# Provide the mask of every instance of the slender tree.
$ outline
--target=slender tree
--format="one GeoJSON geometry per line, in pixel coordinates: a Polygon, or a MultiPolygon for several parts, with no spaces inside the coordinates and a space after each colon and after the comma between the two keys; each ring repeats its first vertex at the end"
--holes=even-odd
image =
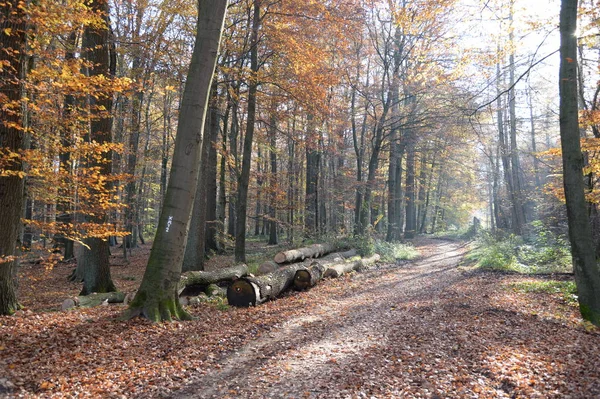
{"type": "Polygon", "coordinates": [[[188,227],[197,186],[205,119],[214,69],[215,68],[227,5],[227,0],[199,0],[196,38],[181,105],[173,159],[169,181],[154,243],[141,285],[125,316],[130,317],[142,316],[156,322],[177,319],[190,319],[189,315],[179,304],[177,291],[187,239],[188,227]]]}
{"type": "Polygon", "coordinates": [[[245,262],[246,255],[245,250],[246,231],[247,201],[250,175],[253,141],[255,126],[258,83],[256,75],[259,69],[258,56],[259,33],[261,4],[260,0],[254,0],[253,17],[250,48],[251,67],[251,72],[248,95],[248,106],[246,132],[244,138],[242,167],[238,182],[238,191],[236,207],[235,250],[235,260],[239,262],[245,262]]]}

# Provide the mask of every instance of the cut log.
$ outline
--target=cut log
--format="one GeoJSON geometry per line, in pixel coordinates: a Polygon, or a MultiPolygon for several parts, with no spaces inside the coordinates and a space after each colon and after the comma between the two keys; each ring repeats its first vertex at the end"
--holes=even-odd
{"type": "Polygon", "coordinates": [[[345,261],[332,263],[323,265],[326,269],[323,275],[323,278],[336,278],[344,274],[348,273],[352,271],[361,271],[367,267],[379,261],[380,257],[378,254],[373,255],[373,256],[354,261],[345,261]]]}
{"type": "Polygon", "coordinates": [[[318,281],[322,279],[325,271],[326,267],[322,264],[318,262],[313,262],[310,266],[301,268],[302,269],[297,270],[293,281],[294,289],[299,291],[308,289],[314,286],[318,281]]]}
{"type": "Polygon", "coordinates": [[[111,292],[109,293],[93,293],[89,295],[85,296],[80,296],[66,299],[61,306],[61,310],[65,311],[71,308],[78,307],[93,307],[103,305],[107,305],[113,303],[123,303],[126,297],[125,293],[119,292],[111,292]]]}
{"type": "Polygon", "coordinates": [[[198,291],[201,292],[205,291],[208,286],[228,281],[232,281],[240,278],[248,274],[248,267],[244,264],[234,266],[212,271],[192,271],[182,274],[178,288],[178,293],[181,295],[185,288],[191,286],[199,286],[198,291]]]}
{"type": "Polygon", "coordinates": [[[243,277],[233,282],[227,289],[227,297],[229,305],[239,307],[245,307],[254,306],[276,297],[289,288],[293,283],[296,271],[306,266],[299,264],[291,264],[266,275],[254,277],[249,276],[243,277]]]}
{"type": "Polygon", "coordinates": [[[335,251],[336,247],[332,244],[315,244],[310,246],[286,251],[280,252],[275,255],[274,260],[277,264],[289,263],[298,261],[302,261],[307,258],[317,258],[327,254],[335,251]]]}
{"type": "Polygon", "coordinates": [[[351,249],[349,250],[344,252],[336,253],[336,258],[338,257],[342,259],[349,259],[358,255],[358,253],[356,249],[351,249]]]}
{"type": "Polygon", "coordinates": [[[259,267],[257,271],[258,276],[259,275],[264,275],[272,272],[278,269],[280,266],[279,264],[273,261],[264,261],[259,267]]]}

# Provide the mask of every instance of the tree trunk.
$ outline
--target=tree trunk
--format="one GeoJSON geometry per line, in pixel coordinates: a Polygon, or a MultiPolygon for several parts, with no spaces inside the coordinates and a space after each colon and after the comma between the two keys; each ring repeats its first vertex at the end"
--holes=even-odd
{"type": "Polygon", "coordinates": [[[142,316],[154,321],[191,318],[180,305],[178,298],[178,286],[187,239],[187,231],[197,185],[204,123],[213,75],[219,50],[219,45],[227,4],[227,0],[199,0],[196,39],[181,105],[171,173],[154,243],[141,285],[127,312],[126,317],[142,316]]]}
{"type": "Polygon", "coordinates": [[[217,199],[218,195],[217,178],[217,146],[220,130],[220,119],[218,103],[216,96],[217,94],[215,90],[212,104],[210,108],[210,124],[209,147],[205,173],[207,174],[206,193],[206,235],[205,252],[218,252],[219,248],[217,238],[219,227],[219,222],[217,216],[217,199]]]}
{"type": "Polygon", "coordinates": [[[581,150],[579,130],[577,92],[577,38],[576,34],[577,20],[577,0],[561,0],[560,29],[561,39],[560,56],[561,60],[559,78],[560,106],[560,123],[561,143],[563,158],[563,174],[569,230],[569,237],[572,247],[573,263],[578,293],[579,307],[583,318],[596,325],[600,325],[600,272],[595,254],[595,250],[584,191],[583,168],[583,156],[581,150]]]}
{"type": "Polygon", "coordinates": [[[406,224],[404,236],[407,239],[413,238],[416,233],[417,224],[416,215],[415,192],[416,191],[415,182],[415,141],[414,132],[412,132],[406,134],[407,146],[406,175],[406,182],[405,186],[406,194],[406,224]]]}
{"type": "MultiPolygon", "coordinates": [[[[23,149],[25,144],[25,138],[22,130],[21,93],[21,81],[25,69],[23,51],[26,41],[26,35],[25,14],[23,9],[9,2],[1,2],[0,7],[0,34],[3,35],[0,57],[0,85],[4,99],[0,108],[0,148],[5,148],[12,152],[17,152],[23,149]],[[9,35],[2,34],[7,29],[13,32],[9,35]],[[6,50],[13,49],[14,53],[6,50]]],[[[8,173],[4,173],[0,178],[0,197],[2,201],[0,208],[0,262],[0,315],[11,315],[18,309],[17,294],[18,243],[24,194],[24,178],[20,175],[24,169],[21,160],[17,159],[5,168],[8,173]]]]}
{"type": "Polygon", "coordinates": [[[513,14],[514,0],[510,1],[510,12],[509,43],[511,47],[511,51],[509,57],[509,82],[510,88],[508,93],[509,101],[510,129],[510,149],[511,171],[511,177],[514,194],[513,201],[513,205],[516,215],[516,224],[513,229],[516,235],[522,235],[524,226],[526,222],[524,207],[524,202],[521,185],[520,170],[520,163],[517,139],[516,95],[514,87],[515,83],[515,67],[514,44],[513,14]]]}
{"type": "MultiPolygon", "coordinates": [[[[80,295],[86,295],[95,292],[100,293],[116,291],[110,272],[109,257],[110,253],[108,240],[90,236],[83,241],[88,247],[83,249],[83,255],[78,261],[78,267],[81,271],[83,279],[83,287],[80,295]]],[[[86,26],[82,40],[83,55],[92,65],[88,70],[88,76],[112,76],[114,65],[111,65],[111,52],[109,40],[110,31],[109,10],[109,4],[107,0],[96,0],[91,3],[91,8],[104,16],[105,27],[86,26]]],[[[93,116],[90,125],[90,132],[88,139],[99,144],[104,144],[112,142],[112,92],[103,92],[89,97],[89,105],[93,116]]],[[[112,172],[111,153],[104,152],[100,161],[93,155],[87,163],[87,167],[98,167],[101,176],[109,176],[112,172]]],[[[87,218],[93,223],[104,223],[107,217],[106,213],[97,213],[92,217],[87,218]]],[[[103,183],[103,190],[107,191],[111,190],[110,183],[103,183]]]]}
{"type": "Polygon", "coordinates": [[[254,7],[251,40],[251,71],[252,75],[249,82],[248,101],[247,126],[244,138],[242,168],[238,183],[238,193],[236,207],[235,255],[236,262],[246,262],[246,257],[245,246],[246,236],[247,201],[250,176],[253,140],[255,128],[257,94],[258,84],[256,75],[259,69],[258,58],[259,35],[261,2],[260,0],[254,0],[254,7]]]}
{"type": "Polygon", "coordinates": [[[277,119],[275,115],[275,109],[273,109],[270,116],[269,139],[270,166],[269,189],[269,236],[268,245],[278,245],[277,202],[277,196],[278,192],[277,177],[278,170],[277,165],[277,149],[276,147],[277,143],[276,139],[277,127],[277,119]]]}
{"type": "MultiPolygon", "coordinates": [[[[185,253],[182,268],[183,272],[204,270],[204,263],[206,252],[206,234],[207,230],[206,225],[207,207],[208,203],[207,200],[208,192],[207,188],[209,176],[208,174],[210,167],[208,164],[210,148],[212,145],[212,134],[211,130],[213,122],[212,120],[213,112],[207,113],[204,125],[208,128],[205,132],[201,146],[201,162],[189,229],[185,253]]],[[[209,102],[215,101],[216,89],[216,81],[213,81],[211,88],[211,98],[209,102]]]]}

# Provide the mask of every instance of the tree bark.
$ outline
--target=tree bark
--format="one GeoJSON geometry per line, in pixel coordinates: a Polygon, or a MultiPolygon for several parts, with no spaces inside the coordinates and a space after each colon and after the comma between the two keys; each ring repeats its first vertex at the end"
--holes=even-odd
{"type": "Polygon", "coordinates": [[[336,250],[336,247],[332,244],[314,244],[314,245],[307,247],[300,248],[287,251],[280,252],[275,255],[274,260],[277,264],[289,263],[297,261],[301,261],[307,258],[314,258],[323,256],[336,250]]]}
{"type": "Polygon", "coordinates": [[[243,264],[212,271],[190,271],[182,274],[178,286],[178,294],[180,295],[186,287],[198,285],[207,287],[212,284],[217,284],[226,281],[233,281],[245,276],[248,274],[248,267],[243,264]]]}
{"type": "MultiPolygon", "coordinates": [[[[83,277],[83,287],[80,295],[86,295],[96,292],[100,293],[117,291],[111,277],[109,259],[110,252],[108,240],[95,237],[84,238],[83,256],[78,259],[78,266],[83,277]]],[[[96,0],[91,3],[91,9],[103,16],[105,25],[100,27],[94,26],[87,26],[84,31],[82,42],[83,55],[92,65],[87,71],[89,76],[108,77],[112,76],[114,65],[111,65],[111,52],[109,40],[110,31],[109,10],[109,4],[107,0],[96,0]]],[[[89,97],[89,103],[92,115],[88,140],[100,144],[110,143],[112,139],[112,118],[113,92],[103,92],[89,97]]],[[[112,172],[111,153],[103,152],[101,160],[97,160],[93,155],[87,163],[87,167],[97,167],[101,176],[109,176],[112,172]]],[[[95,223],[104,223],[108,215],[104,212],[99,212],[89,219],[95,223]]],[[[111,191],[111,183],[103,183],[103,191],[111,191]]]]}
{"type": "Polygon", "coordinates": [[[217,180],[217,150],[216,145],[218,141],[220,130],[220,119],[218,102],[216,90],[215,90],[212,104],[210,108],[210,126],[209,145],[206,171],[207,177],[206,190],[207,194],[206,205],[206,235],[205,252],[217,252],[219,249],[217,238],[217,234],[219,229],[219,222],[217,216],[217,199],[218,195],[217,180]]]}
{"type": "MultiPolygon", "coordinates": [[[[201,146],[201,168],[200,168],[188,234],[187,243],[182,268],[183,272],[204,270],[204,264],[206,252],[206,238],[207,228],[206,224],[207,216],[208,195],[207,188],[209,176],[208,172],[210,168],[208,164],[212,136],[211,128],[213,123],[212,119],[213,113],[208,112],[204,125],[209,128],[205,132],[201,146]]],[[[214,97],[216,93],[216,81],[213,81],[211,88],[211,99],[209,102],[215,101],[214,97]]]]}
{"type": "MultiPolygon", "coordinates": [[[[270,170],[269,185],[269,234],[268,245],[278,245],[277,202],[277,196],[278,192],[277,177],[278,170],[277,165],[277,150],[276,146],[277,120],[275,113],[275,109],[272,109],[270,118],[269,137],[270,170]]],[[[274,103],[273,108],[277,105],[274,103]]]]}
{"type": "MultiPolygon", "coordinates": [[[[5,148],[12,152],[17,152],[24,148],[25,142],[24,133],[22,129],[21,94],[21,82],[24,72],[24,56],[22,52],[26,42],[26,17],[22,8],[9,2],[1,2],[0,7],[0,33],[2,44],[2,51],[0,51],[0,82],[0,96],[2,105],[0,109],[0,148],[5,148]],[[4,34],[7,30],[13,32],[8,35],[4,34]]],[[[0,315],[12,315],[18,308],[17,294],[18,240],[21,222],[21,215],[24,197],[24,179],[22,175],[23,167],[21,161],[17,159],[10,165],[6,167],[6,172],[0,179],[0,197],[2,201],[0,208],[0,262],[0,315]]]]}
{"type": "Polygon", "coordinates": [[[255,306],[268,300],[273,299],[292,286],[295,277],[296,271],[305,266],[301,264],[291,264],[266,275],[257,277],[243,277],[233,282],[228,288],[227,293],[227,297],[229,305],[237,307],[244,307],[255,306]]]}
{"type": "Polygon", "coordinates": [[[213,75],[216,63],[227,4],[227,0],[199,0],[196,39],[183,96],[180,112],[171,173],[154,243],[141,285],[125,316],[130,318],[140,316],[156,321],[191,318],[180,305],[178,298],[178,287],[187,238],[187,231],[197,185],[205,117],[213,75]]]}
{"type": "Polygon", "coordinates": [[[352,271],[361,271],[368,266],[372,265],[380,260],[380,256],[377,254],[375,254],[370,257],[348,262],[348,261],[337,262],[330,264],[325,264],[323,265],[326,269],[323,274],[323,278],[337,278],[344,274],[350,273],[352,271]]]}
{"type": "Polygon", "coordinates": [[[583,318],[596,325],[600,325],[600,271],[596,257],[591,228],[589,220],[584,190],[583,169],[584,164],[581,149],[579,130],[577,93],[577,38],[576,34],[577,20],[577,0],[562,0],[560,16],[560,33],[561,37],[559,85],[560,101],[560,128],[563,163],[563,174],[569,230],[569,237],[572,247],[573,263],[578,294],[579,307],[583,318]]]}

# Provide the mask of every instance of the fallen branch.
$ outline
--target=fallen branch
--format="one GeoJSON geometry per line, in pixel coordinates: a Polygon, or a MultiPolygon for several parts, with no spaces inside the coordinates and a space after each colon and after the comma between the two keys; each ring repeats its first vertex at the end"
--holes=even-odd
{"type": "Polygon", "coordinates": [[[80,296],[69,298],[67,298],[62,304],[60,309],[64,311],[76,307],[86,307],[84,308],[94,307],[102,305],[107,305],[111,303],[123,303],[126,297],[125,293],[121,292],[110,292],[108,293],[93,293],[89,295],[85,296],[80,296]]]}

